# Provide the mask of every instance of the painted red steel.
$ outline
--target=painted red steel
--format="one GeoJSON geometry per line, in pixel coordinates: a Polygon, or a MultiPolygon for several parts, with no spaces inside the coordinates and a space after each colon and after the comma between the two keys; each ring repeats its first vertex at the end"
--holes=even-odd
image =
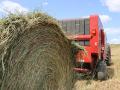
{"type": "Polygon", "coordinates": [[[68,36],[67,35],[68,39],[73,40],[90,40],[92,36],[90,35],[81,35],[77,34],[79,35],[72,35],[68,36]]]}
{"type": "MultiPolygon", "coordinates": [[[[72,37],[71,39],[78,40],[90,40],[90,44],[88,46],[84,46],[87,52],[87,55],[83,55],[82,59],[84,60],[84,63],[90,63],[92,67],[94,60],[93,62],[92,54],[95,54],[99,57],[97,58],[104,59],[105,57],[105,51],[104,53],[105,45],[105,34],[103,30],[103,27],[100,20],[98,16],[90,16],[90,34],[88,35],[77,35],[72,37]]],[[[81,72],[86,73],[84,72],[90,71],[85,69],[85,68],[80,69],[82,68],[75,68],[74,70],[77,72],[81,72]]],[[[80,56],[79,52],[77,56],[78,56],[76,59],[80,57],[80,56]]]]}
{"type": "MultiPolygon", "coordinates": [[[[86,57],[85,54],[83,58],[85,63],[92,63],[91,53],[92,55],[92,53],[99,54],[99,50],[100,52],[99,47],[99,36],[100,32],[99,34],[98,21],[99,23],[98,19],[99,20],[98,16],[90,16],[90,35],[76,35],[72,37],[71,35],[71,39],[78,40],[90,40],[90,45],[86,46],[84,46],[86,50],[88,55],[86,57]]],[[[78,56],[79,58],[79,55],[78,56]]]]}
{"type": "MultiPolygon", "coordinates": [[[[106,40],[105,42],[105,35],[102,24],[99,18],[99,16],[95,15],[93,15],[89,17],[90,21],[90,25],[89,26],[90,30],[90,34],[88,35],[81,35],[79,34],[66,36],[71,40],[79,40],[77,41],[85,40],[89,40],[90,44],[89,42],[89,45],[85,45],[84,48],[86,49],[87,53],[87,55],[83,55],[83,54],[80,55],[81,51],[79,51],[79,52],[76,56],[76,60],[78,63],[80,59],[84,60],[84,63],[88,63],[91,64],[92,67],[94,61],[93,60],[92,54],[93,55],[95,55],[99,58],[95,60],[102,59],[106,58],[105,57],[105,52],[104,52],[106,40]],[[81,56],[82,55],[82,58],[81,56]]],[[[74,68],[75,71],[80,72],[84,72],[89,71],[85,69],[87,68],[74,68]]]]}
{"type": "Polygon", "coordinates": [[[74,68],[73,70],[80,73],[85,73],[90,72],[88,69],[80,68],[74,68]]]}

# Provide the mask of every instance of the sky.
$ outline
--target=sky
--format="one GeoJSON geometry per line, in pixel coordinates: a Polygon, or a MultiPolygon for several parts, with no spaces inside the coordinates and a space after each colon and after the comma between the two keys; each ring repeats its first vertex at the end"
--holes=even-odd
{"type": "Polygon", "coordinates": [[[117,44],[120,43],[120,9],[120,0],[0,0],[0,18],[1,18],[9,13],[9,12],[14,13],[18,11],[21,12],[27,12],[35,10],[39,10],[44,12],[56,18],[57,19],[67,19],[76,18],[85,17],[91,15],[98,14],[100,17],[104,27],[104,31],[105,30],[107,34],[107,38],[109,43],[117,44]]]}

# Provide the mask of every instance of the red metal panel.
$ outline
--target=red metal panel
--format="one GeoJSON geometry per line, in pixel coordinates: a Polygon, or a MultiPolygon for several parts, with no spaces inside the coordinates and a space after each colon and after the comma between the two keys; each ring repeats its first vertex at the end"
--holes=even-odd
{"type": "Polygon", "coordinates": [[[74,71],[80,73],[86,73],[90,72],[90,70],[83,68],[73,68],[74,71]]]}
{"type": "Polygon", "coordinates": [[[81,35],[77,34],[79,35],[72,35],[68,36],[67,35],[68,39],[75,40],[90,40],[91,39],[91,35],[81,35]]]}
{"type": "Polygon", "coordinates": [[[99,36],[98,23],[98,16],[90,16],[90,33],[92,36],[91,40],[90,41],[91,50],[92,52],[90,53],[98,53],[99,41],[99,36]],[[95,35],[94,36],[93,31],[95,31],[95,35]]]}
{"type": "MultiPolygon", "coordinates": [[[[89,22],[86,22],[86,25],[89,24],[89,27],[88,27],[90,30],[90,34],[84,35],[86,34],[78,34],[80,33],[76,34],[78,33],[74,34],[70,34],[70,36],[66,36],[71,40],[75,40],[79,41],[84,40],[82,41],[87,40],[91,41],[90,42],[90,45],[84,46],[88,54],[89,55],[85,56],[84,57],[85,62],[90,63],[92,62],[91,58],[91,54],[93,53],[100,54],[97,56],[102,56],[100,55],[101,53],[101,47],[100,49],[101,45],[100,47],[101,43],[100,45],[101,41],[101,40],[100,36],[101,38],[100,33],[101,35],[99,25],[100,24],[99,19],[100,18],[96,15],[93,15],[89,17],[89,22]]],[[[76,33],[75,29],[76,30],[80,29],[79,28],[79,27],[73,24],[70,26],[69,27],[71,28],[68,29],[68,26],[67,29],[68,31],[69,29],[70,30],[69,34],[71,31],[72,30],[74,30],[74,31],[72,31],[73,33],[75,31],[76,33]]],[[[64,20],[67,22],[74,22],[75,21],[75,19],[71,20],[64,20]]],[[[83,30],[84,32],[84,28],[82,28],[80,27],[81,32],[83,30]]],[[[82,25],[81,21],[80,23],[76,23],[82,25]]],[[[85,20],[83,19],[82,19],[83,21],[85,20]]],[[[76,22],[77,20],[76,18],[76,22]]]]}
{"type": "MultiPolygon", "coordinates": [[[[105,54],[104,50],[105,48],[105,33],[104,33],[102,24],[98,16],[97,15],[93,15],[88,18],[86,19],[80,19],[66,20],[62,21],[64,22],[68,22],[72,23],[68,25],[67,28],[67,35],[70,35],[66,37],[68,37],[68,39],[76,41],[76,43],[83,44],[84,47],[87,53],[87,55],[85,55],[80,49],[79,51],[76,55],[76,62],[83,62],[89,64],[91,68],[93,68],[94,60],[98,60],[98,55],[100,60],[102,57],[104,60],[105,54]],[[95,54],[96,56],[94,59],[95,54]],[[90,31],[87,31],[88,30],[90,31]]],[[[87,72],[88,70],[83,67],[84,68],[74,68],[75,71],[80,72],[87,72]]],[[[66,28],[65,26],[64,28],[66,28]]]]}
{"type": "MultiPolygon", "coordinates": [[[[98,22],[98,16],[90,16],[90,35],[87,36],[87,40],[89,36],[90,44],[89,46],[84,46],[88,54],[88,55],[83,57],[85,63],[91,63],[92,61],[91,53],[92,55],[92,53],[96,53],[99,54],[99,35],[98,22]]],[[[83,39],[84,38],[85,40],[86,36],[85,34],[84,36],[80,36],[78,37],[83,39]]]]}
{"type": "Polygon", "coordinates": [[[84,57],[85,62],[88,63],[92,62],[91,57],[91,51],[92,51],[90,46],[85,46],[86,52],[87,50],[87,55],[85,56],[84,57]]]}

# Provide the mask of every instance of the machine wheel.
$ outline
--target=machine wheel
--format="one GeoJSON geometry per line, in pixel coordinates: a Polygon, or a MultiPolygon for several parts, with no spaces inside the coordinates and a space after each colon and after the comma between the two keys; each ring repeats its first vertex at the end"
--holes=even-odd
{"type": "Polygon", "coordinates": [[[106,80],[107,78],[107,66],[105,61],[101,60],[98,64],[97,69],[97,79],[100,80],[106,80]]]}
{"type": "Polygon", "coordinates": [[[110,46],[111,45],[107,44],[106,49],[106,63],[109,67],[111,64],[111,53],[110,46]]]}

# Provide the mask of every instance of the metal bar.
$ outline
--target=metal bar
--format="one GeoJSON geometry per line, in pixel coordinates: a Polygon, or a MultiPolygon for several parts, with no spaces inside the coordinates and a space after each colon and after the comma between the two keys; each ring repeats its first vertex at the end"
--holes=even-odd
{"type": "Polygon", "coordinates": [[[71,35],[66,37],[68,37],[68,39],[73,40],[90,40],[91,39],[91,35],[71,35]]]}

